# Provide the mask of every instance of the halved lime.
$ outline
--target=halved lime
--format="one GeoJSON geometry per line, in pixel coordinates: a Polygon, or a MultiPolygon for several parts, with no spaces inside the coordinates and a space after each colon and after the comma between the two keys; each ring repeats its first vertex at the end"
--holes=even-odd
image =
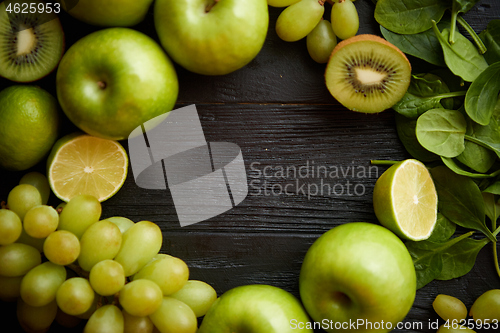
{"type": "Polygon", "coordinates": [[[80,133],[73,133],[58,140],[52,149],[48,159],[47,170],[47,176],[52,190],[57,197],[66,202],[76,195],[85,194],[94,196],[101,202],[110,198],[121,188],[126,178],[128,169],[128,157],[126,152],[119,142],[80,133]]]}
{"type": "Polygon", "coordinates": [[[415,241],[422,240],[429,238],[436,224],[437,218],[437,204],[438,198],[434,183],[428,170],[422,162],[412,159],[408,159],[391,166],[380,176],[375,185],[373,195],[373,203],[375,213],[380,223],[402,238],[415,241]]]}

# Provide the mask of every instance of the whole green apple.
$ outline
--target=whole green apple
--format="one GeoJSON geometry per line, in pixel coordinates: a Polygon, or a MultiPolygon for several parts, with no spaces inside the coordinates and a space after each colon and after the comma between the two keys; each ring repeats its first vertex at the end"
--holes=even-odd
{"type": "Polygon", "coordinates": [[[108,28],[88,35],[75,43],[63,57],[59,66],[56,79],[57,95],[62,108],[70,120],[82,130],[89,134],[108,139],[119,140],[126,139],[133,130],[148,120],[172,110],[178,95],[178,81],[174,66],[164,51],[154,40],[142,33],[128,28],[108,28]]]}
{"type": "Polygon", "coordinates": [[[256,57],[262,48],[266,37],[269,23],[268,5],[266,0],[156,0],[154,10],[155,26],[161,43],[173,60],[188,70],[197,73],[207,75],[225,75],[243,67],[256,57]]]}
{"type": "Polygon", "coordinates": [[[72,16],[79,20],[92,25],[111,27],[128,27],[133,26],[143,21],[153,1],[154,0],[77,0],[75,5],[69,8],[70,4],[75,4],[75,1],[62,1],[63,8],[72,16]]]}
{"type": "Polygon", "coordinates": [[[313,333],[312,329],[306,327],[310,321],[299,300],[291,294],[284,290],[277,287],[266,285],[247,285],[234,288],[226,292],[215,301],[203,319],[202,323],[197,333],[218,333],[222,332],[243,333],[290,333],[298,331],[313,333]]]}
{"type": "Polygon", "coordinates": [[[322,328],[329,332],[340,330],[347,332],[388,332],[396,328],[396,324],[404,319],[412,306],[416,295],[416,274],[411,257],[402,241],[388,229],[372,223],[356,222],[341,225],[331,229],[317,239],[309,249],[302,264],[299,281],[300,295],[305,308],[314,321],[323,323],[322,328]]]}

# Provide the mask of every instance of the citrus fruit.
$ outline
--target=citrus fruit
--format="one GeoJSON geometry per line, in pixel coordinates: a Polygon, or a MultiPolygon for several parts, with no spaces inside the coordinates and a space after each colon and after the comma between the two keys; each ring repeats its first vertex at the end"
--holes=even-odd
{"type": "Polygon", "coordinates": [[[408,159],[393,165],[380,176],[375,185],[373,195],[373,203],[375,213],[380,223],[402,238],[415,241],[429,238],[435,226],[437,219],[437,193],[432,179],[428,170],[422,162],[412,159],[408,159]]]}
{"type": "Polygon", "coordinates": [[[28,169],[40,162],[49,152],[52,146],[57,139],[60,121],[57,101],[51,94],[39,87],[15,85],[7,88],[0,92],[0,167],[16,171],[28,169]]]}
{"type": "Polygon", "coordinates": [[[116,141],[96,137],[78,132],[63,137],[56,142],[49,156],[47,166],[47,176],[52,190],[57,197],[66,202],[76,195],[84,194],[93,196],[101,202],[107,200],[119,190],[126,179],[128,166],[128,157],[124,148],[116,141]]]}

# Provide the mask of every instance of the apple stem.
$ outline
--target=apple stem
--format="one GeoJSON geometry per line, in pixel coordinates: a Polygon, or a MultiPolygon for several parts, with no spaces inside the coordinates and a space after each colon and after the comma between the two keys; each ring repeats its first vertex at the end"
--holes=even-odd
{"type": "Polygon", "coordinates": [[[99,88],[103,90],[107,87],[106,83],[102,81],[100,81],[97,83],[99,88]]]}
{"type": "Polygon", "coordinates": [[[206,6],[205,11],[207,13],[211,11],[212,9],[220,0],[211,0],[214,2],[206,6]]]}

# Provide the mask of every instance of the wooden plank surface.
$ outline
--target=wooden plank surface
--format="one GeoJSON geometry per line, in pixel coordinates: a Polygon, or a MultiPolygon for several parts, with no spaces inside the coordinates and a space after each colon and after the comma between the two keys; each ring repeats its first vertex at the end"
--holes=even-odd
{"type": "MultiPolygon", "coordinates": [[[[235,286],[256,283],[273,284],[298,296],[298,278],[301,262],[309,246],[324,232],[339,224],[357,221],[377,222],[371,205],[373,185],[385,167],[370,167],[370,159],[388,159],[399,160],[409,157],[397,137],[392,109],[376,115],[367,115],[351,112],[339,105],[326,90],[323,79],[324,65],[316,64],[309,58],[304,41],[289,44],[280,40],[274,31],[274,23],[281,10],[271,8],[269,33],[264,48],[255,60],[243,69],[224,77],[205,77],[177,68],[181,87],[177,108],[196,103],[207,141],[232,142],[241,147],[249,182],[249,195],[239,206],[215,218],[181,229],[169,191],[143,190],[135,184],[130,170],[128,179],[119,193],[103,204],[103,217],[122,215],[136,221],[149,220],[159,224],[165,236],[162,251],[183,258],[191,268],[191,278],[203,280],[213,285],[219,294],[235,286]],[[304,177],[291,174],[281,177],[278,172],[283,168],[323,166],[339,172],[337,177],[304,177]],[[300,191],[289,194],[282,192],[287,184],[310,186],[309,196],[300,191]],[[336,193],[314,193],[315,187],[325,183],[337,188],[336,193]],[[349,183],[352,191],[357,187],[358,193],[346,192],[349,183]]],[[[449,281],[435,281],[418,291],[416,301],[405,321],[423,323],[423,330],[397,330],[393,332],[434,332],[427,323],[438,319],[430,304],[438,293],[453,295],[463,300],[468,307],[483,291],[500,287],[500,280],[494,270],[490,244],[480,252],[475,268],[466,276],[449,281]]],[[[482,31],[491,18],[500,18],[500,0],[483,0],[465,17],[476,31],[482,31]]],[[[373,17],[374,4],[369,0],[356,0],[361,22],[360,33],[380,33],[373,17]]],[[[69,46],[83,36],[98,29],[77,22],[66,15],[61,15],[69,46]]],[[[2,172],[0,176],[0,201],[5,199],[8,192],[25,172],[2,172]]],[[[157,39],[150,13],[147,19],[136,28],[157,39]]],[[[1,304],[9,309],[1,315],[3,327],[12,320],[12,304],[1,304]]],[[[38,83],[54,94],[54,74],[38,83]]],[[[410,59],[416,70],[425,69],[419,60],[410,59]]],[[[0,79],[0,88],[12,85],[6,80],[0,79]]],[[[75,128],[69,123],[64,130],[71,133],[75,128]]],[[[43,163],[33,169],[45,172],[43,163]]],[[[50,203],[58,204],[53,196],[50,203]]]]}

